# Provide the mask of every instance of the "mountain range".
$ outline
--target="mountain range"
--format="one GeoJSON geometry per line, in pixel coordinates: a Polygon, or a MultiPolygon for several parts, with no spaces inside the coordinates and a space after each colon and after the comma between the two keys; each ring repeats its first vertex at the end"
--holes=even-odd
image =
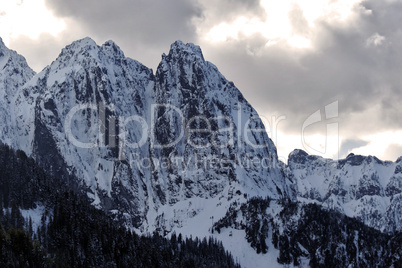
{"type": "MultiPolygon", "coordinates": [[[[155,72],[137,61],[127,57],[113,41],[108,41],[99,47],[91,38],[83,38],[65,47],[54,61],[37,74],[28,65],[24,57],[9,49],[0,41],[0,141],[16,150],[22,151],[48,174],[65,182],[66,186],[86,197],[89,203],[119,225],[139,235],[153,234],[170,238],[176,234],[202,238],[212,236],[226,248],[243,267],[306,266],[335,266],[340,267],[368,265],[388,266],[401,264],[402,208],[402,157],[395,162],[382,161],[372,156],[351,155],[341,160],[324,159],[296,149],[289,156],[288,163],[279,162],[275,145],[268,136],[258,114],[232,82],[228,81],[213,64],[205,60],[200,47],[178,41],[172,43],[168,55],[164,54],[155,72]]],[[[41,219],[43,211],[32,210],[25,215],[36,215],[33,219],[41,219]]],[[[40,207],[44,201],[39,199],[35,202],[40,207]]],[[[38,226],[47,224],[36,221],[38,226]]]]}

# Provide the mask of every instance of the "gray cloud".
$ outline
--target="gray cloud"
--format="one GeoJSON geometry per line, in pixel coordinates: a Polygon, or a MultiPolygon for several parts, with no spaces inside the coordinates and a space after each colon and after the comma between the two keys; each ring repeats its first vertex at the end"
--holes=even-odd
{"type": "MultiPolygon", "coordinates": [[[[286,115],[288,119],[282,126],[287,133],[299,133],[303,122],[310,114],[334,101],[339,100],[339,121],[342,134],[348,135],[355,134],[357,130],[360,135],[401,127],[399,104],[402,100],[401,80],[402,54],[399,50],[402,45],[400,25],[396,20],[402,9],[401,4],[393,3],[386,5],[369,5],[368,1],[366,7],[373,10],[371,15],[365,14],[363,9],[353,24],[338,24],[330,25],[323,20],[317,23],[315,33],[312,39],[314,50],[298,50],[282,43],[268,47],[264,47],[266,39],[258,35],[239,41],[230,40],[224,43],[211,45],[205,42],[203,45],[207,59],[211,59],[229,79],[234,81],[260,113],[268,114],[273,113],[286,115]],[[377,33],[385,38],[376,46],[367,46],[367,39],[377,33]],[[258,51],[255,56],[249,51],[258,51]],[[359,128],[354,127],[358,124],[359,128]]],[[[289,14],[293,23],[301,27],[293,29],[301,34],[306,32],[306,23],[300,10],[296,6],[289,14]]]]}
{"type": "Polygon", "coordinates": [[[42,71],[43,67],[51,63],[51,61],[55,59],[59,53],[62,47],[58,44],[58,40],[51,35],[47,34],[42,34],[38,40],[33,40],[28,37],[24,36],[20,36],[16,39],[12,39],[9,46],[15,50],[26,58],[29,66],[37,72],[42,71]]]}
{"type": "Polygon", "coordinates": [[[309,27],[308,22],[305,17],[303,13],[303,11],[298,5],[294,4],[293,7],[289,13],[289,17],[293,30],[294,33],[302,36],[306,36],[309,32],[309,27]]]}
{"type": "Polygon", "coordinates": [[[387,160],[396,161],[398,158],[402,156],[402,145],[396,144],[392,144],[385,150],[384,155],[385,159],[387,160]]]}
{"type": "Polygon", "coordinates": [[[177,0],[172,1],[154,0],[147,1],[139,0],[118,0],[114,1],[104,0],[95,1],[91,0],[73,0],[69,1],[57,0],[46,0],[46,4],[54,13],[57,16],[71,19],[75,21],[80,30],[100,43],[110,39],[114,40],[124,50],[126,54],[131,56],[151,67],[155,68],[163,51],[169,48],[170,43],[180,39],[186,42],[190,42],[196,40],[195,29],[191,19],[201,15],[201,10],[193,1],[177,0]]]}
{"type": "Polygon", "coordinates": [[[342,158],[346,157],[351,151],[352,153],[354,148],[355,149],[361,147],[362,147],[368,144],[368,142],[366,141],[355,139],[349,139],[342,142],[340,149],[339,157],[342,158]]]}
{"type": "Polygon", "coordinates": [[[58,0],[46,0],[46,4],[54,11],[56,15],[63,17],[72,17],[81,23],[81,26],[98,35],[112,35],[120,37],[125,36],[133,41],[150,43],[149,45],[162,42],[168,42],[175,38],[179,39],[194,36],[194,31],[193,26],[189,22],[192,17],[199,15],[200,11],[193,3],[182,0],[167,1],[155,0],[146,1],[138,0],[134,1],[130,0],[117,0],[113,1],[103,0],[96,1],[86,0],[85,1],[79,0],[66,1],[58,0]]]}
{"type": "Polygon", "coordinates": [[[232,22],[240,16],[249,17],[264,19],[267,15],[264,8],[260,4],[260,0],[222,0],[218,1],[212,0],[199,0],[198,2],[200,7],[202,11],[202,15],[198,19],[198,23],[203,23],[203,27],[209,28],[223,22],[232,22]]]}
{"type": "MultiPolygon", "coordinates": [[[[194,1],[176,0],[172,1],[156,0],[145,1],[139,0],[118,0],[114,1],[102,0],[97,1],[91,0],[73,0],[69,1],[55,0],[45,0],[46,6],[58,17],[68,21],[67,29],[61,35],[54,39],[46,35],[38,41],[32,40],[33,47],[27,50],[26,43],[30,40],[25,37],[15,38],[10,46],[24,53],[37,71],[42,69],[46,60],[50,61],[54,59],[46,56],[54,50],[54,42],[60,41],[64,46],[77,39],[89,36],[100,44],[107,40],[112,39],[122,48],[126,55],[136,59],[151,68],[155,68],[159,62],[161,53],[168,51],[170,44],[177,40],[196,43],[199,38],[196,27],[197,23],[214,24],[220,22],[233,20],[239,14],[262,17],[266,15],[258,0],[249,0],[245,1],[235,0],[214,1],[206,0],[194,1]],[[38,59],[38,52],[44,52],[45,56],[38,59]],[[208,16],[208,22],[205,21],[208,16]]],[[[62,48],[56,45],[58,51],[62,48]]]]}
{"type": "MultiPolygon", "coordinates": [[[[73,28],[65,30],[56,37],[52,35],[45,33],[41,34],[39,38],[34,40],[26,36],[20,36],[16,38],[11,38],[9,46],[27,59],[29,66],[37,72],[40,72],[43,68],[51,63],[59,54],[64,47],[72,42],[85,36],[82,32],[78,31],[75,27],[71,27],[73,28]]],[[[69,22],[70,26],[74,26],[74,22],[69,22]]]]}

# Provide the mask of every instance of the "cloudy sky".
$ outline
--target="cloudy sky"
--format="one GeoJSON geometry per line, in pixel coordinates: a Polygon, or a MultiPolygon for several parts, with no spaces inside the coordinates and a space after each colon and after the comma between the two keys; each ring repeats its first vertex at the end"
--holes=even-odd
{"type": "Polygon", "coordinates": [[[279,156],[284,159],[293,148],[301,148],[310,153],[331,157],[343,157],[351,152],[366,155],[375,155],[381,159],[395,161],[402,153],[402,121],[400,104],[402,100],[402,1],[394,0],[361,1],[357,0],[175,0],[2,0],[0,6],[0,35],[8,47],[17,51],[26,57],[30,66],[39,72],[56,58],[62,48],[75,40],[89,36],[99,44],[111,39],[119,45],[127,56],[135,59],[155,70],[163,53],[168,52],[170,44],[177,40],[194,43],[201,46],[206,60],[213,62],[228,79],[234,82],[263,118],[269,134],[278,147],[279,156]]]}

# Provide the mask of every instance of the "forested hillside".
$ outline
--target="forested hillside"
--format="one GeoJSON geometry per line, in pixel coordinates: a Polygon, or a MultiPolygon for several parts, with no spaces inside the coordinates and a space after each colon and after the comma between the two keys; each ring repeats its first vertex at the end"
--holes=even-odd
{"type": "Polygon", "coordinates": [[[122,227],[89,203],[89,199],[73,188],[68,187],[66,183],[48,175],[21,151],[15,151],[5,145],[0,145],[0,223],[0,267],[238,267],[234,262],[232,256],[225,251],[222,244],[213,239],[184,238],[181,234],[173,234],[170,240],[157,235],[139,236],[122,227]],[[30,215],[37,219],[40,215],[40,223],[30,217],[24,217],[23,214],[30,215]],[[41,210],[41,215],[34,214],[41,210]]]}

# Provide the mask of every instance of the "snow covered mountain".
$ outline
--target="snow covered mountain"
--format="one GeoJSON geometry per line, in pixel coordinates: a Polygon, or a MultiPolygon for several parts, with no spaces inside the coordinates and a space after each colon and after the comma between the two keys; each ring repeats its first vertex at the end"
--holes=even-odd
{"type": "MultiPolygon", "coordinates": [[[[131,167],[129,162],[118,156],[119,135],[118,131],[119,119],[137,115],[143,116],[149,101],[147,97],[154,84],[152,71],[136,61],[130,59],[126,59],[118,47],[112,42],[107,42],[102,47],[97,46],[93,40],[85,38],[66,47],[55,61],[35,77],[30,83],[30,87],[36,87],[43,88],[43,93],[37,98],[35,112],[35,131],[32,154],[39,163],[55,174],[61,175],[72,174],[81,179],[83,187],[87,188],[87,193],[93,200],[93,204],[111,213],[117,213],[116,217],[123,218],[131,225],[138,227],[142,222],[139,218],[143,218],[146,210],[147,191],[142,191],[146,185],[145,176],[141,174],[140,170],[131,167]]],[[[144,157],[148,157],[148,150],[139,147],[138,153],[144,157]]],[[[137,140],[137,131],[128,135],[132,140],[137,140]]]]}
{"type": "MultiPolygon", "coordinates": [[[[167,104],[179,109],[181,118],[186,121],[185,138],[177,142],[174,146],[166,148],[156,148],[151,144],[151,153],[153,157],[172,163],[179,157],[181,164],[179,168],[158,169],[152,175],[152,179],[163,185],[168,185],[164,200],[160,200],[160,204],[164,206],[163,215],[159,214],[157,223],[169,229],[174,226],[177,219],[179,226],[185,225],[184,221],[191,215],[195,216],[209,207],[209,216],[204,214],[202,218],[218,217],[234,202],[241,202],[253,196],[270,196],[277,199],[282,198],[294,199],[295,195],[290,181],[285,178],[277,157],[276,148],[265,132],[258,131],[264,127],[256,112],[248,103],[236,87],[222,76],[214,65],[205,61],[200,48],[191,44],[186,45],[178,41],[173,44],[168,55],[164,55],[156,73],[155,104],[167,104]],[[196,198],[197,206],[191,198],[196,198]],[[171,214],[166,216],[166,209],[171,214]],[[192,132],[198,129],[203,131],[192,132]]],[[[150,142],[165,144],[173,140],[165,141],[166,133],[178,133],[178,128],[171,122],[181,120],[175,116],[176,110],[168,108],[156,116],[156,139],[150,142]]]]}
{"type": "MultiPolygon", "coordinates": [[[[169,53],[163,55],[156,72],[126,56],[112,40],[99,47],[91,38],[85,38],[65,47],[55,61],[37,75],[31,70],[23,57],[8,49],[0,41],[0,112],[0,140],[16,149],[23,150],[48,172],[61,178],[87,195],[94,206],[104,211],[118,222],[141,234],[156,233],[169,236],[174,233],[203,237],[212,235],[222,241],[225,247],[233,253],[245,267],[263,267],[269,262],[280,260],[284,264],[314,261],[324,255],[314,255],[315,248],[310,248],[304,253],[305,243],[289,258],[281,256],[286,249],[281,243],[290,239],[291,229],[303,226],[306,208],[301,205],[296,209],[290,210],[296,201],[313,202],[356,218],[367,225],[386,232],[401,231],[401,195],[402,159],[394,163],[381,161],[373,157],[349,156],[346,160],[335,161],[308,155],[299,149],[291,153],[287,166],[278,160],[276,148],[267,135],[259,116],[232,82],[227,81],[213,64],[205,60],[199,47],[177,41],[171,45],[169,53]],[[274,240],[274,233],[281,237],[274,240]]],[[[359,261],[359,257],[352,257],[344,263],[359,261]]]]}
{"type": "MultiPolygon", "coordinates": [[[[204,60],[200,47],[178,41],[173,44],[168,55],[163,55],[155,75],[151,70],[134,60],[126,58],[118,46],[110,41],[99,47],[88,37],[65,47],[55,61],[22,87],[22,92],[33,92],[28,97],[35,100],[29,106],[16,103],[14,107],[28,107],[25,122],[32,122],[25,142],[27,146],[19,147],[35,158],[38,163],[53,174],[64,176],[74,175],[82,180],[82,185],[93,200],[93,204],[107,211],[142,232],[161,230],[168,232],[176,226],[183,226],[188,217],[194,218],[204,210],[203,205],[194,207],[194,199],[202,203],[207,201],[222,206],[214,217],[221,217],[232,202],[242,202],[251,196],[267,196],[294,199],[295,193],[290,181],[285,178],[282,167],[278,161],[275,147],[263,129],[263,125],[257,114],[234,85],[223,77],[214,65],[204,60]],[[166,210],[174,213],[166,220],[166,210]]],[[[5,139],[5,143],[14,144],[5,139]]]]}
{"type": "Polygon", "coordinates": [[[15,148],[29,151],[31,145],[29,141],[29,136],[32,136],[33,124],[28,120],[31,119],[30,114],[33,110],[34,100],[36,96],[35,92],[27,92],[21,88],[36,74],[28,65],[24,57],[9,49],[5,45],[0,37],[0,140],[11,145],[15,148]]]}
{"type": "Polygon", "coordinates": [[[299,200],[306,202],[314,201],[326,207],[340,212],[350,217],[358,219],[367,225],[382,231],[389,232],[402,231],[402,157],[395,162],[386,161],[382,161],[375,157],[371,156],[366,157],[358,155],[350,154],[344,159],[336,161],[308,154],[301,150],[295,150],[289,155],[288,164],[288,174],[296,182],[299,200]]]}

